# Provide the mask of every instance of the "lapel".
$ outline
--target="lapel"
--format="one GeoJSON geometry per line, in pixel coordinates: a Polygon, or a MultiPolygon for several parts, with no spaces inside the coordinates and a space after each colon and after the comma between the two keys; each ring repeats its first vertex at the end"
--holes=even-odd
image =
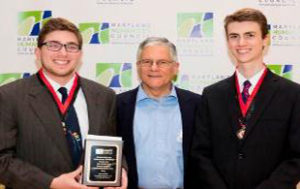
{"type": "MultiPolygon", "coordinates": [[[[46,88],[39,80],[36,74],[33,79],[30,87],[31,89],[29,93],[29,102],[32,107],[33,111],[34,111],[41,122],[47,133],[51,138],[53,143],[63,155],[68,163],[72,165],[71,157],[68,148],[69,150],[63,131],[60,118],[59,111],[50,93],[46,88]]],[[[51,145],[53,144],[48,144],[51,145]]]]}
{"type": "Polygon", "coordinates": [[[242,144],[244,144],[247,139],[250,135],[253,130],[257,124],[257,122],[261,116],[267,106],[271,101],[271,100],[278,88],[277,82],[277,78],[273,76],[275,75],[269,70],[268,70],[267,74],[254,100],[254,110],[252,115],[247,125],[247,127],[244,140],[243,140],[242,144]]]}
{"type": "Polygon", "coordinates": [[[121,108],[123,109],[122,114],[124,115],[120,115],[118,116],[122,116],[122,120],[126,120],[124,122],[122,121],[124,124],[123,126],[122,124],[122,131],[124,135],[124,137],[128,137],[128,139],[133,141],[133,122],[137,96],[138,88],[136,88],[129,93],[125,97],[121,99],[120,106],[119,108],[121,109],[121,108]]]}
{"type": "Polygon", "coordinates": [[[227,81],[227,85],[224,89],[228,91],[227,96],[225,100],[227,103],[228,111],[229,123],[231,123],[232,131],[232,138],[234,138],[237,142],[239,141],[237,137],[236,138],[236,133],[238,129],[238,120],[240,113],[239,105],[238,102],[238,98],[235,85],[235,74],[233,74],[227,81]],[[228,89],[228,90],[226,89],[227,87],[228,89]]]}
{"type": "Polygon", "coordinates": [[[80,77],[80,86],[84,94],[87,105],[88,117],[89,125],[89,129],[88,133],[91,134],[98,134],[99,132],[99,111],[100,109],[97,110],[97,109],[100,105],[98,104],[101,103],[97,100],[98,98],[98,93],[94,90],[92,86],[88,84],[87,80],[83,79],[85,78],[80,77]]]}
{"type": "Polygon", "coordinates": [[[176,92],[178,97],[180,110],[181,114],[182,121],[183,139],[183,151],[184,157],[187,157],[188,153],[188,146],[190,143],[191,138],[192,134],[193,122],[195,112],[194,111],[195,109],[190,107],[193,106],[188,102],[191,100],[191,96],[190,95],[186,95],[183,90],[179,89],[180,88],[175,87],[176,92]]]}
{"type": "Polygon", "coordinates": [[[133,89],[133,90],[117,95],[117,129],[118,135],[120,135],[123,137],[124,145],[124,153],[126,157],[126,160],[128,164],[128,170],[129,187],[132,186],[132,188],[136,188],[138,180],[137,167],[135,148],[134,141],[133,124],[135,108],[136,104],[136,100],[138,89],[138,88],[133,89]]]}

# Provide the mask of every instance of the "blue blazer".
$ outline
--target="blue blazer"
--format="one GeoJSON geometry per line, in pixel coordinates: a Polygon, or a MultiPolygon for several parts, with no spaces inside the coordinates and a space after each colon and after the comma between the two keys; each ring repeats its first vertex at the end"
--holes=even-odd
{"type": "MultiPolygon", "coordinates": [[[[128,166],[128,189],[134,189],[138,187],[138,178],[136,160],[135,148],[133,134],[133,122],[135,110],[136,100],[138,88],[128,91],[117,96],[117,134],[123,138],[124,142],[124,153],[128,166]]],[[[179,100],[180,109],[182,118],[183,134],[183,145],[184,167],[185,167],[187,163],[187,158],[189,153],[191,141],[194,130],[194,123],[196,110],[198,109],[201,101],[201,96],[195,93],[175,87],[176,92],[179,100]]]]}

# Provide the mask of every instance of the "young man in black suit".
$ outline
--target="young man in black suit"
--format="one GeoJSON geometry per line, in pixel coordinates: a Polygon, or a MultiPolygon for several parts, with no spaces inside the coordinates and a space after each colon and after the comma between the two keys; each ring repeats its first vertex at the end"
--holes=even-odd
{"type": "Polygon", "coordinates": [[[225,18],[225,27],[228,49],[235,59],[236,70],[233,76],[205,88],[199,116],[197,120],[196,131],[193,141],[191,153],[191,161],[189,165],[189,173],[186,188],[213,189],[295,189],[296,185],[300,178],[300,85],[285,79],[274,74],[268,69],[263,61],[264,50],[267,46],[268,36],[267,18],[258,10],[246,8],[239,10],[225,18]]]}

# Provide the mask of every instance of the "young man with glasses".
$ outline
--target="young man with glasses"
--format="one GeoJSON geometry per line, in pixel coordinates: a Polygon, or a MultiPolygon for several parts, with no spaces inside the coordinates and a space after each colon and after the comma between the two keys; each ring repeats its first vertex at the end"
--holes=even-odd
{"type": "MultiPolygon", "coordinates": [[[[41,67],[38,73],[26,79],[22,79],[6,85],[0,88],[0,182],[13,189],[39,189],[43,188],[60,189],[86,189],[90,188],[79,183],[82,169],[83,142],[87,134],[100,135],[115,135],[115,93],[110,89],[79,76],[76,70],[81,62],[82,50],[82,37],[77,27],[72,23],[62,18],[51,18],[43,27],[38,38],[38,46],[35,51],[35,56],[41,67]]],[[[126,188],[126,174],[123,170],[123,184],[122,188],[126,188]]]]}
{"type": "Polygon", "coordinates": [[[264,14],[257,9],[245,8],[225,17],[225,31],[229,52],[233,55],[236,65],[236,70],[233,76],[205,88],[203,92],[203,99],[196,125],[196,129],[191,151],[191,158],[188,167],[188,181],[185,188],[214,189],[295,189],[297,183],[300,179],[300,85],[276,75],[268,69],[263,61],[264,50],[268,44],[268,27],[267,20],[264,14]]]}
{"type": "Polygon", "coordinates": [[[194,128],[194,116],[200,102],[200,95],[175,87],[172,82],[178,71],[179,64],[177,60],[176,46],[165,38],[155,37],[150,37],[143,41],[139,46],[137,54],[137,70],[141,83],[137,88],[121,94],[117,96],[117,134],[122,136],[124,141],[124,152],[128,166],[129,189],[142,188],[147,188],[151,189],[166,188],[172,189],[179,188],[183,188],[184,168],[187,160],[186,158],[190,148],[191,139],[194,128]]]}

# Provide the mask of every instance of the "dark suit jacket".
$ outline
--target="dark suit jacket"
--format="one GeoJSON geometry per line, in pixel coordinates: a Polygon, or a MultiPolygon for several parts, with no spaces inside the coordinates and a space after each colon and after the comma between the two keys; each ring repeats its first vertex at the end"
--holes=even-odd
{"type": "Polygon", "coordinates": [[[238,127],[238,117],[240,113],[235,86],[235,78],[233,76],[204,89],[200,115],[197,120],[196,129],[192,146],[190,163],[188,167],[188,180],[186,188],[211,189],[295,189],[296,184],[300,178],[300,86],[297,84],[280,77],[268,70],[267,74],[254,100],[254,111],[248,123],[244,139],[241,141],[237,139],[236,134],[238,127]]]}
{"type": "MultiPolygon", "coordinates": [[[[48,188],[53,178],[62,174],[72,171],[72,162],[65,136],[63,132],[59,113],[55,103],[47,89],[40,82],[35,74],[29,78],[16,81],[0,88],[0,182],[15,189],[44,189],[48,188]]],[[[87,102],[89,123],[89,134],[102,135],[115,135],[115,95],[113,91],[107,88],[89,80],[81,78],[80,83],[87,102]]]]}
{"type": "MultiPolygon", "coordinates": [[[[129,189],[133,189],[137,188],[138,180],[135,149],[133,134],[133,122],[135,110],[137,91],[138,93],[138,88],[135,89],[118,95],[117,96],[117,131],[118,135],[122,136],[124,141],[124,152],[126,159],[128,167],[128,177],[129,181],[128,186],[129,189]]],[[[192,92],[175,87],[179,102],[183,125],[183,147],[184,163],[186,164],[193,132],[194,132],[194,119],[196,110],[199,105],[201,100],[201,96],[192,92]]]]}

